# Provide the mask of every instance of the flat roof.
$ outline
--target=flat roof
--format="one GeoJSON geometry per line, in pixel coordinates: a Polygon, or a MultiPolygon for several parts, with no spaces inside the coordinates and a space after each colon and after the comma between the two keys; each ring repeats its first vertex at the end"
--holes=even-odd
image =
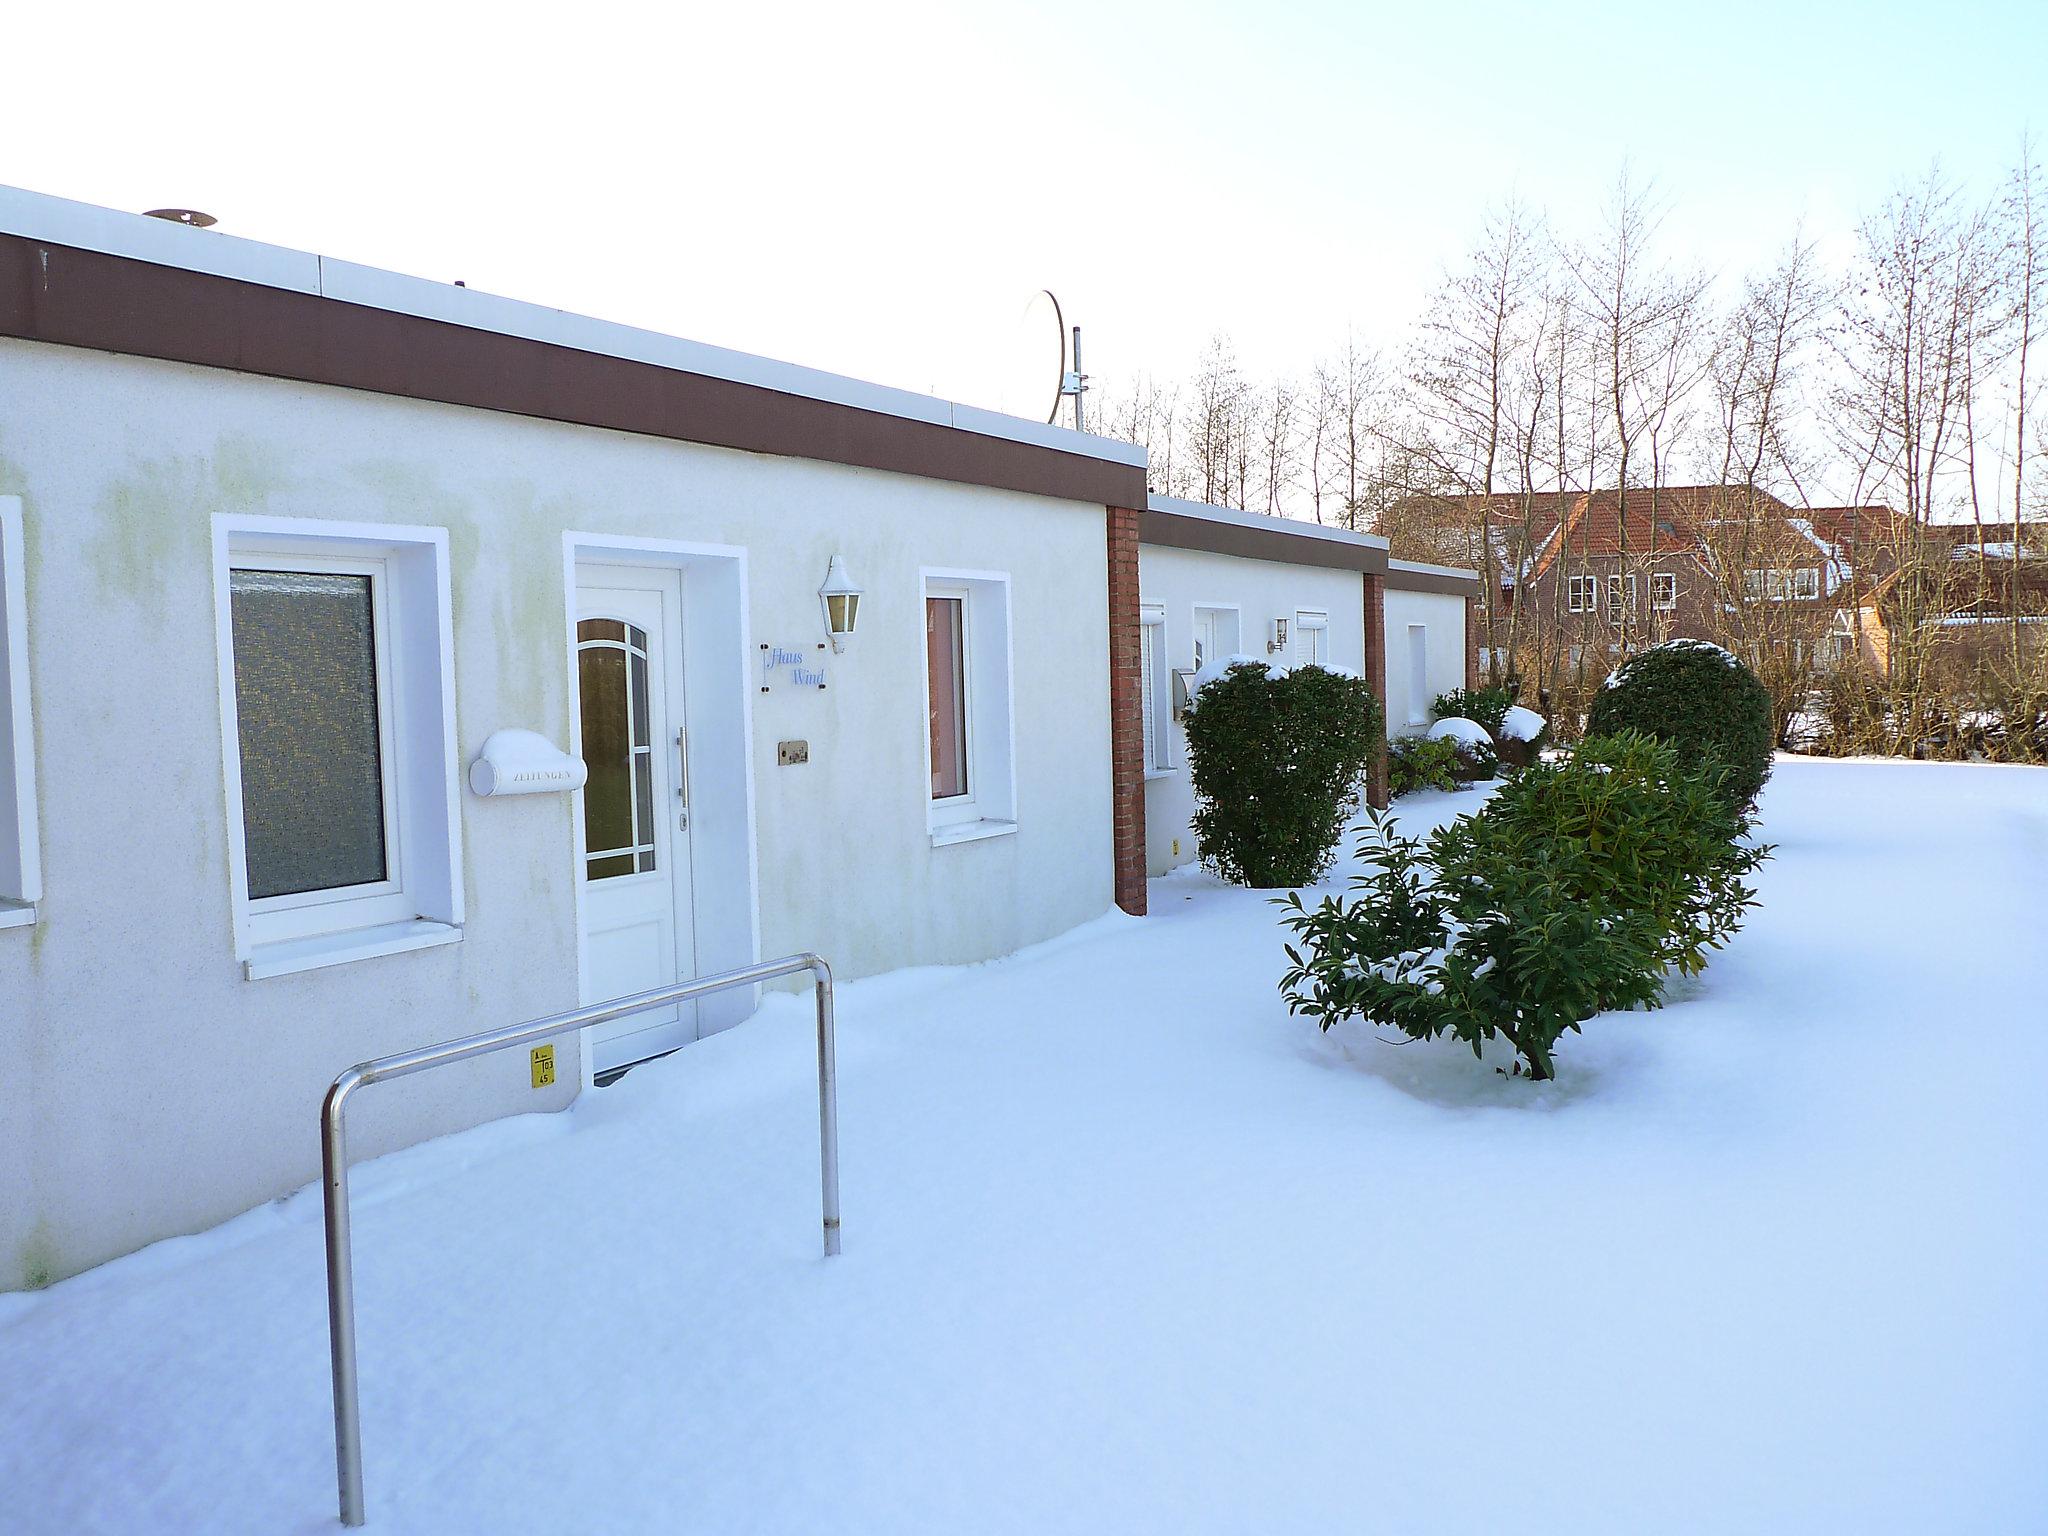
{"type": "Polygon", "coordinates": [[[1240,509],[1151,494],[1140,522],[1140,542],[1161,547],[1178,547],[1279,563],[1318,566],[1374,573],[1386,571],[1388,543],[1386,537],[1289,518],[1247,512],[1240,509]]]}
{"type": "Polygon", "coordinates": [[[1479,591],[1479,576],[1477,570],[1406,560],[1389,560],[1385,579],[1387,591],[1431,592],[1475,599],[1479,591]]]}
{"type": "MultiPolygon", "coordinates": [[[[44,251],[38,259],[18,250],[12,263],[34,279],[0,302],[0,335],[177,360],[740,447],[1037,491],[1024,448],[1058,456],[1069,464],[1042,493],[1139,505],[1147,456],[1141,447],[976,407],[440,282],[0,185],[0,240],[44,251]],[[566,400],[559,409],[450,396],[442,385],[405,379],[401,367],[345,369],[332,362],[332,310],[324,305],[409,323],[375,326],[376,346],[433,346],[432,373],[501,369],[526,355],[517,348],[451,346],[449,332],[566,351],[736,388],[690,396],[699,413],[709,399],[728,418],[766,395],[837,409],[828,415],[782,412],[790,422],[802,414],[806,432],[739,431],[703,436],[680,421],[664,426],[594,417],[595,402],[566,400]],[[139,311],[163,302],[206,311],[206,321],[262,329],[257,345],[210,346],[184,328],[139,311]],[[965,458],[959,445],[920,457],[907,450],[904,427],[980,439],[995,447],[993,479],[961,471],[965,458]],[[329,332],[322,357],[280,343],[293,329],[329,332]],[[886,441],[849,454],[843,435],[860,422],[886,441]],[[89,300],[104,307],[114,299],[119,314],[78,314],[89,300]],[[1075,460],[1098,463],[1109,476],[1075,473],[1075,460]],[[67,310],[58,284],[70,283],[77,301],[67,310]],[[57,269],[51,249],[77,254],[57,269]],[[226,284],[238,285],[242,298],[221,297],[226,284]]],[[[627,374],[604,375],[613,389],[629,387],[627,374]]],[[[498,394],[480,382],[467,394],[498,394]]]]}

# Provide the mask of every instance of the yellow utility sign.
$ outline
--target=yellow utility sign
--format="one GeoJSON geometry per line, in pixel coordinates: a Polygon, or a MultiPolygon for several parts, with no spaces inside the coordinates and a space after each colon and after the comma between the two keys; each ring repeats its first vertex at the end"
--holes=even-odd
{"type": "Polygon", "coordinates": [[[531,1085],[535,1090],[554,1084],[555,1078],[554,1044],[550,1043],[534,1047],[531,1052],[531,1085]]]}

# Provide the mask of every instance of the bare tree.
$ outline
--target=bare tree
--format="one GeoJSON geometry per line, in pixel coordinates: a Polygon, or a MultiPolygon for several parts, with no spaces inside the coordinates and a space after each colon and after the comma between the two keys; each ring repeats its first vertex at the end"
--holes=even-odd
{"type": "Polygon", "coordinates": [[[1239,461],[1238,452],[1245,426],[1246,386],[1228,337],[1218,332],[1209,342],[1189,388],[1184,423],[1191,486],[1200,500],[1217,504],[1228,499],[1239,461]]]}
{"type": "Polygon", "coordinates": [[[1929,681],[1927,666],[1941,608],[1954,599],[1944,564],[1948,554],[1928,537],[1943,512],[1967,509],[1972,478],[1974,399],[1982,368],[1997,345],[1996,262],[1989,219],[1937,165],[1916,182],[1900,187],[1860,226],[1857,280],[1846,297],[1836,350],[1840,373],[1832,413],[1838,444],[1862,466],[1857,495],[1882,495],[1905,514],[1894,552],[1887,666],[1898,744],[1919,738],[1929,681]]]}
{"type": "MultiPolygon", "coordinates": [[[[1662,212],[1650,187],[1636,184],[1626,166],[1618,177],[1596,242],[1569,249],[1564,256],[1582,329],[1591,351],[1600,412],[1613,449],[1621,559],[1629,560],[1629,500],[1647,468],[1650,527],[1655,528],[1658,493],[1671,460],[1669,439],[1683,426],[1681,412],[1710,359],[1704,344],[1706,273],[1660,260],[1654,246],[1662,212]]],[[[1624,652],[1630,646],[1630,626],[1625,613],[1620,636],[1624,652]]]]}
{"type": "MultiPolygon", "coordinates": [[[[1487,641],[1489,675],[1499,679],[1501,542],[1495,538],[1496,493],[1527,489],[1528,454],[1515,452],[1524,416],[1541,413],[1542,371],[1528,365],[1539,346],[1544,323],[1542,254],[1546,247],[1540,222],[1525,206],[1511,199],[1486,216],[1479,238],[1460,264],[1441,278],[1409,356],[1405,408],[1396,430],[1402,450],[1422,463],[1450,492],[1434,512],[1444,522],[1467,524],[1469,561],[1481,572],[1481,626],[1487,641]]],[[[1529,503],[1521,500],[1526,544],[1529,503]]]]}

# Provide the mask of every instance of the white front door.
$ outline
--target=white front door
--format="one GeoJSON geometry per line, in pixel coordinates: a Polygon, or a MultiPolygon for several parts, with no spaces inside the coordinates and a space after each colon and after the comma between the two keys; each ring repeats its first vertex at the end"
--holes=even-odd
{"type": "MultiPolygon", "coordinates": [[[[672,569],[578,566],[576,629],[581,749],[589,779],[580,797],[584,838],[582,910],[585,1002],[596,1003],[670,984],[695,974],[679,574],[672,569]]],[[[603,1072],[657,1055],[697,1037],[694,1004],[643,1012],[590,1031],[591,1070],[603,1072]]]]}

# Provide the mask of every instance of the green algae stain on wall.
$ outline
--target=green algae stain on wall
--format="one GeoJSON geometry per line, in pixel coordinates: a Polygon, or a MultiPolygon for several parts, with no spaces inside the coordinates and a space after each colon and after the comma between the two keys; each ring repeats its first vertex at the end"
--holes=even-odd
{"type": "Polygon", "coordinates": [[[223,435],[211,455],[176,454],[138,461],[107,485],[96,505],[96,525],[85,552],[103,598],[128,600],[159,623],[167,614],[167,594],[198,570],[208,570],[212,516],[224,513],[263,513],[288,482],[287,461],[279,450],[247,436],[223,435]]]}
{"type": "Polygon", "coordinates": [[[20,1246],[16,1263],[15,1288],[30,1291],[44,1290],[60,1277],[58,1252],[46,1220],[38,1219],[20,1246]]]}

